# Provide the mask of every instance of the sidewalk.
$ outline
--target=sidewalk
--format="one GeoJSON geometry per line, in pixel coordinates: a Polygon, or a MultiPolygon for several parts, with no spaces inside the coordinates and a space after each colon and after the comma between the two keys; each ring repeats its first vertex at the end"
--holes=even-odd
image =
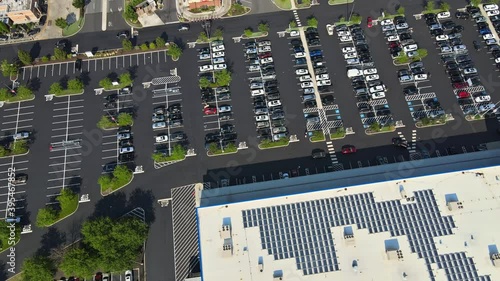
{"type": "Polygon", "coordinates": [[[228,12],[231,7],[231,0],[222,0],[222,6],[216,7],[215,11],[204,12],[200,13],[193,13],[189,11],[189,5],[187,0],[176,0],[177,14],[179,18],[182,18],[188,21],[201,21],[210,19],[214,19],[223,17],[228,12]]]}

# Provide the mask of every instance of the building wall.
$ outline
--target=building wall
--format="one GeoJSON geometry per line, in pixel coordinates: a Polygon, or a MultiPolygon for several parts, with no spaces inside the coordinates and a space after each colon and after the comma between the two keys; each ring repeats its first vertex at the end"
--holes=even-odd
{"type": "Polygon", "coordinates": [[[220,0],[192,0],[190,1],[189,2],[189,9],[192,9],[199,8],[207,6],[208,7],[217,7],[222,5],[222,1],[220,0]]]}
{"type": "Polygon", "coordinates": [[[7,13],[7,15],[13,23],[14,24],[23,24],[33,22],[38,22],[39,18],[30,10],[24,10],[22,11],[16,11],[7,13]]]}

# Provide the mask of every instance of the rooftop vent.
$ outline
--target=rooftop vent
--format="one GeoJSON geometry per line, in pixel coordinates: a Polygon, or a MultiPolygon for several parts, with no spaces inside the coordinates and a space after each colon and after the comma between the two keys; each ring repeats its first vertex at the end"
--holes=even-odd
{"type": "Polygon", "coordinates": [[[230,225],[223,225],[221,231],[221,237],[222,239],[226,239],[231,238],[231,229],[230,225]]]}
{"type": "Polygon", "coordinates": [[[453,202],[448,202],[447,205],[448,209],[451,211],[462,209],[463,209],[463,205],[462,202],[458,201],[451,201],[453,202]]]}
{"type": "Polygon", "coordinates": [[[498,253],[494,254],[491,255],[491,259],[492,261],[494,266],[496,267],[500,267],[500,254],[498,253]]]}
{"type": "Polygon", "coordinates": [[[401,250],[388,250],[390,251],[386,251],[387,256],[389,260],[402,260],[403,258],[403,254],[401,250]]]}

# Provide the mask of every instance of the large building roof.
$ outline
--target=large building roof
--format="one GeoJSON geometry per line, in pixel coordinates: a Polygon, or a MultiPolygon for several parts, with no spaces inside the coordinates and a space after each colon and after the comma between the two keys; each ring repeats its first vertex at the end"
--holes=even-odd
{"type": "Polygon", "coordinates": [[[307,177],[275,181],[275,186],[281,186],[281,191],[275,188],[273,196],[257,185],[239,186],[229,190],[208,190],[201,200],[201,207],[197,209],[203,281],[228,280],[253,280],[257,281],[288,280],[500,280],[500,258],[497,247],[500,242],[500,228],[495,222],[500,215],[500,166],[490,166],[499,162],[499,151],[487,151],[471,154],[424,160],[417,166],[396,169],[396,164],[363,169],[370,177],[371,181],[349,186],[340,184],[342,173],[333,173],[338,180],[316,180],[316,188],[301,183],[314,192],[297,192],[299,183],[307,177]],[[383,180],[373,179],[376,169],[396,170],[402,176],[383,180]],[[441,161],[448,161],[450,165],[462,163],[462,168],[455,171],[433,169],[437,174],[420,172],[432,166],[447,167],[441,161]],[[260,192],[269,195],[258,199],[255,194],[260,192]],[[254,191],[250,196],[249,189],[254,191]]]}

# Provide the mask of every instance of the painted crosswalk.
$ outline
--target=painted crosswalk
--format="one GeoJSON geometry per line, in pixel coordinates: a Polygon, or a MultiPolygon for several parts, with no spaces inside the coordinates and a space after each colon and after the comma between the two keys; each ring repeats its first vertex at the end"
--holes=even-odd
{"type": "Polygon", "coordinates": [[[293,10],[294,17],[298,27],[301,27],[302,26],[301,23],[297,10],[293,10]]]}
{"type": "Polygon", "coordinates": [[[328,151],[329,154],[333,165],[338,163],[338,161],[333,144],[331,141],[327,141],[329,142],[326,142],[328,151]]]}
{"type": "Polygon", "coordinates": [[[409,150],[410,153],[412,153],[416,152],[417,133],[417,130],[412,130],[412,138],[409,150]]]}

